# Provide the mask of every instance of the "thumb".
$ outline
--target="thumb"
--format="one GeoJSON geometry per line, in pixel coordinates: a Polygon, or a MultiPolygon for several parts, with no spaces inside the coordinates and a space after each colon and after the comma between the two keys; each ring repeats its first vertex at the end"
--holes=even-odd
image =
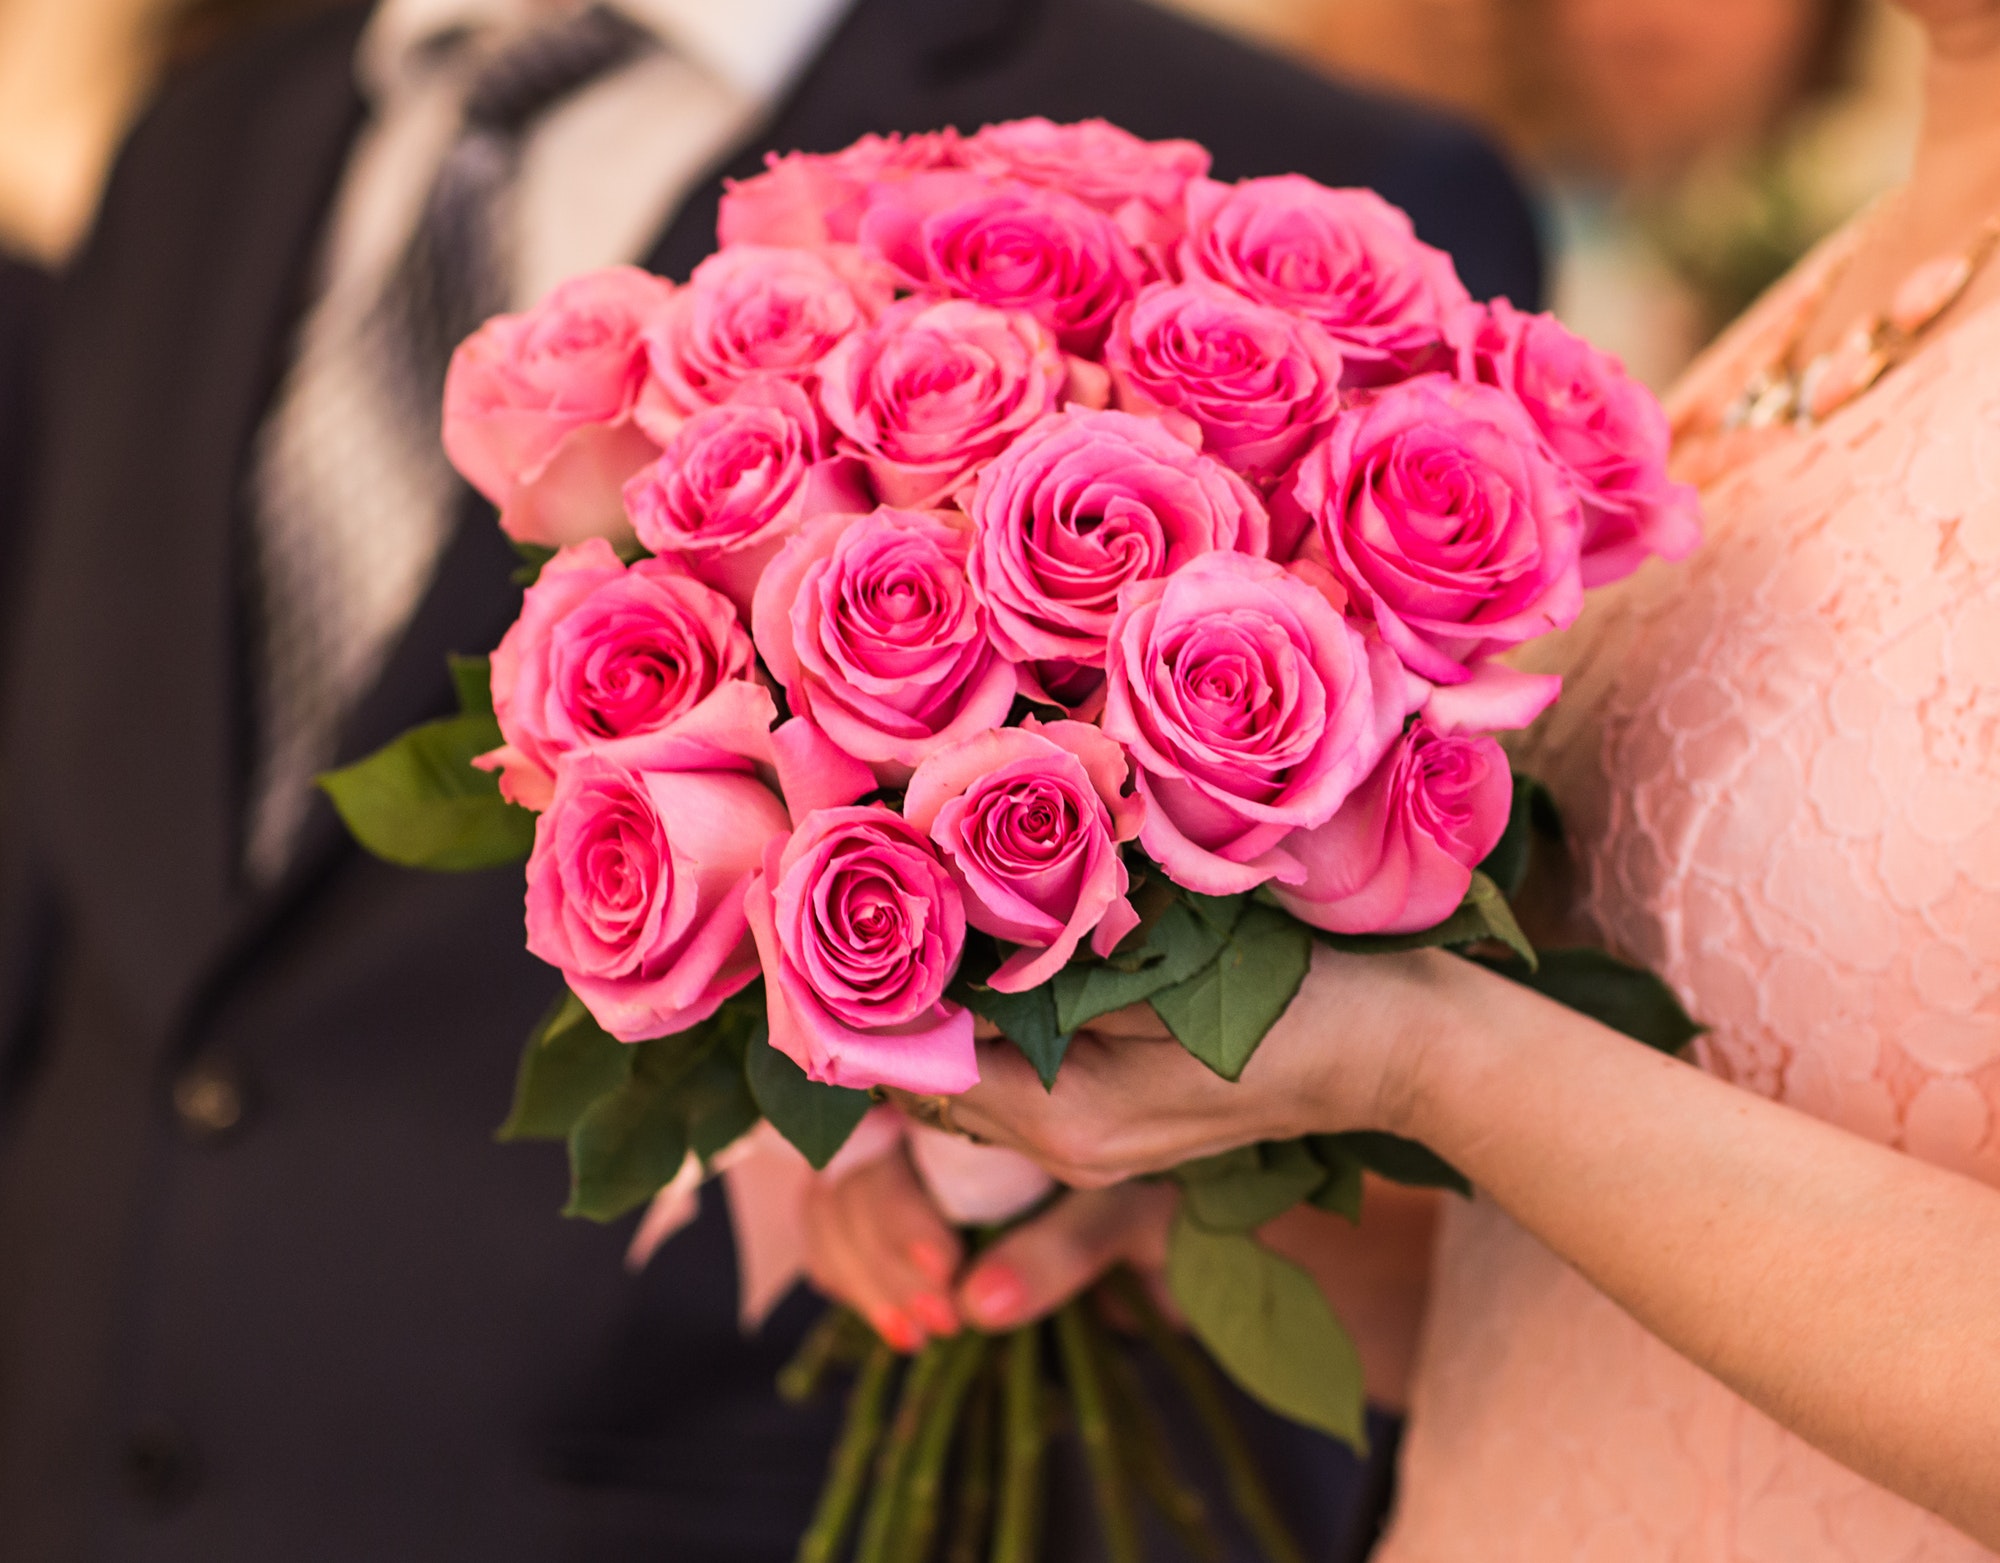
{"type": "Polygon", "coordinates": [[[1042,1215],[1009,1232],[982,1255],[959,1286],[958,1301],[966,1317],[983,1330],[1011,1329],[1050,1314],[1126,1259],[1150,1265],[1159,1258],[1178,1195],[1171,1185],[1132,1182],[1105,1189],[1068,1194],[1042,1215]]]}

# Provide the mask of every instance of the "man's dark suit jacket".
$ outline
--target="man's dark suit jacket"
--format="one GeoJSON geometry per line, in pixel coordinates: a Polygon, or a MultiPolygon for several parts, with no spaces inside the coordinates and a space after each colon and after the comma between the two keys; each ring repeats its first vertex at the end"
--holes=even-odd
{"type": "MultiPolygon", "coordinates": [[[[286,358],[323,217],[362,114],[350,62],[363,12],[346,7],[236,44],[174,84],[129,142],[55,320],[39,508],[9,710],[0,979],[0,1559],[276,1563],[647,1559],[651,1563],[775,1563],[787,1557],[822,1473],[833,1410],[802,1415],[771,1394],[770,1379],[811,1308],[799,1297],[759,1339],[738,1335],[730,1239],[719,1199],[640,1276],[621,1266],[626,1233],[557,1219],[565,1181],[560,1148],[496,1146],[518,1045],[557,985],[524,951],[518,874],[424,875],[384,867],[350,847],[322,806],[294,873],[268,894],[238,877],[246,745],[241,600],[246,449],[286,358]]],[[[1198,138],[1224,178],[1289,170],[1381,190],[1456,258],[1474,292],[1535,301],[1538,251],[1522,198],[1496,159],[1469,132],[1409,108],[1334,87],[1130,0],[861,0],[733,175],[755,171],[762,147],[832,149],[865,132],[1102,114],[1143,135],[1198,138]]],[[[445,653],[489,648],[513,617],[512,560],[489,514],[471,505],[434,588],[344,740],[351,756],[450,706],[445,653]]],[[[1272,1468],[1323,1557],[1351,1499],[1355,1469],[1325,1440],[1260,1424],[1272,1468]]],[[[663,237],[652,264],[681,276],[711,247],[718,182],[694,198],[663,237]]]]}

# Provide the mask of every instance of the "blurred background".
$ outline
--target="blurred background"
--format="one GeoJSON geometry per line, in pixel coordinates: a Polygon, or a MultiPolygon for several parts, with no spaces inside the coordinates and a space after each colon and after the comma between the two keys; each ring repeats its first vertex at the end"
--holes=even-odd
{"type": "MultiPolygon", "coordinates": [[[[1879,0],[1171,0],[1167,2],[1329,71],[1444,104],[1486,125],[1509,147],[1537,190],[1554,265],[1553,306],[1653,385],[1664,386],[1704,341],[1817,238],[1900,175],[1913,135],[1918,53],[1913,30],[1879,0]]],[[[316,0],[0,0],[0,248],[14,269],[59,267],[87,229],[102,178],[120,137],[162,71],[271,14],[316,0]]]]}

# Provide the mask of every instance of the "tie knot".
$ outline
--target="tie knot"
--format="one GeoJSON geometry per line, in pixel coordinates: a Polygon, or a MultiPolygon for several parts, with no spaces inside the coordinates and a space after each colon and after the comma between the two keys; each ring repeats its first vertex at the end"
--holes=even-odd
{"type": "Polygon", "coordinates": [[[606,72],[626,63],[657,42],[645,29],[603,4],[594,4],[506,44],[477,70],[465,101],[466,128],[518,137],[544,111],[606,72]]]}

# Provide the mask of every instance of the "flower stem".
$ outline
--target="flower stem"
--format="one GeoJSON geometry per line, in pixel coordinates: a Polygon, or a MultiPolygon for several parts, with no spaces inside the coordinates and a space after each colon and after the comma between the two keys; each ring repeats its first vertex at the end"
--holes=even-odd
{"type": "Polygon", "coordinates": [[[889,1563],[901,1513],[901,1497],[925,1413],[945,1364],[951,1340],[933,1340],[922,1349],[906,1375],[897,1409],[876,1461],[871,1491],[853,1563],[889,1563]]]}
{"type": "Polygon", "coordinates": [[[1148,1341],[1180,1383],[1203,1425],[1222,1465],[1233,1507],[1270,1563],[1306,1563],[1303,1552],[1282,1520],[1209,1366],[1190,1342],[1167,1322],[1137,1276],[1127,1269],[1116,1270],[1108,1281],[1118,1299],[1137,1317],[1148,1341]]]}
{"type": "Polygon", "coordinates": [[[990,1563],[1032,1563],[1036,1556],[1041,1514],[1041,1469],[1047,1431],[1039,1326],[1028,1326],[1006,1337],[1003,1389],[1004,1443],[999,1508],[990,1563]]]}
{"type": "Polygon", "coordinates": [[[946,1343],[936,1388],[928,1403],[898,1501],[899,1517],[890,1553],[892,1563],[925,1563],[936,1533],[942,1497],[944,1469],[961,1423],[961,1413],[975,1377],[986,1359],[989,1338],[968,1329],[946,1343]]]}
{"type": "Polygon", "coordinates": [[[1074,1299],[1056,1313],[1055,1325],[1068,1385],[1088,1463],[1109,1563],[1142,1563],[1139,1538],[1116,1438],[1106,1402],[1102,1364],[1103,1347],[1083,1299],[1074,1299]]]}
{"type": "Polygon", "coordinates": [[[816,1512],[796,1554],[797,1563],[834,1563],[860,1500],[864,1481],[881,1434],[887,1397],[897,1357],[886,1343],[877,1341],[863,1364],[850,1397],[848,1411],[816,1512]]]}
{"type": "Polygon", "coordinates": [[[995,1352],[989,1350],[968,1412],[967,1431],[955,1501],[954,1522],[946,1553],[946,1563],[982,1563],[983,1546],[992,1520],[998,1446],[999,1383],[995,1352]]]}
{"type": "Polygon", "coordinates": [[[855,1315],[847,1308],[832,1308],[822,1315],[802,1343],[794,1356],[779,1372],[776,1386],[782,1398],[793,1404],[804,1403],[816,1393],[826,1374],[847,1343],[855,1322],[855,1315]]]}
{"type": "Polygon", "coordinates": [[[1206,1563],[1220,1563],[1224,1550],[1210,1525],[1206,1504],[1200,1492],[1183,1478],[1163,1433],[1160,1420],[1136,1368],[1123,1351],[1113,1344],[1105,1352],[1107,1397],[1115,1431],[1127,1457],[1128,1467],[1138,1488],[1175,1531],[1190,1554],[1206,1563]]]}

